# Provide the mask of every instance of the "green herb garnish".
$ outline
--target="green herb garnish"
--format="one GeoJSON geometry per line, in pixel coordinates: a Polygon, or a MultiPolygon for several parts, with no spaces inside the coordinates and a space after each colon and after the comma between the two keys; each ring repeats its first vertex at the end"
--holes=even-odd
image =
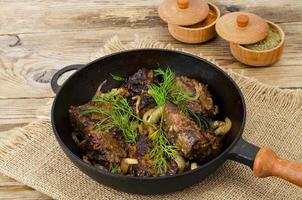
{"type": "Polygon", "coordinates": [[[127,79],[116,75],[110,74],[113,79],[117,81],[124,81],[127,79]]]}
{"type": "Polygon", "coordinates": [[[150,153],[152,159],[155,165],[155,167],[158,172],[162,172],[166,173],[168,164],[166,158],[173,159],[174,159],[177,153],[177,148],[172,145],[169,142],[165,136],[162,123],[163,123],[163,118],[161,118],[159,129],[153,132],[149,137],[152,140],[153,144],[153,148],[150,153]]]}
{"type": "Polygon", "coordinates": [[[111,167],[110,172],[111,173],[118,174],[122,171],[121,170],[119,166],[113,166],[115,167],[111,167]]]}
{"type": "Polygon", "coordinates": [[[162,78],[162,82],[158,84],[153,84],[149,85],[148,92],[153,98],[157,104],[159,106],[164,105],[168,100],[176,105],[178,105],[182,103],[182,102],[189,101],[192,97],[186,92],[182,90],[179,84],[175,83],[175,75],[168,67],[166,70],[160,69],[154,70],[156,76],[160,76],[162,78]]]}
{"type": "Polygon", "coordinates": [[[181,111],[186,115],[190,117],[194,118],[195,121],[199,127],[203,126],[207,129],[209,128],[209,124],[208,120],[204,117],[185,107],[181,107],[181,111]]]}
{"type": "Polygon", "coordinates": [[[99,130],[109,130],[115,127],[121,130],[124,138],[126,142],[131,143],[135,143],[137,135],[137,121],[142,119],[133,114],[132,110],[127,101],[126,98],[120,95],[115,92],[111,91],[100,96],[98,96],[92,99],[93,102],[98,102],[103,103],[108,105],[108,108],[98,107],[91,107],[81,112],[81,114],[98,113],[104,115],[105,118],[98,122],[96,125],[99,130]]]}
{"type": "MultiPolygon", "coordinates": [[[[156,76],[159,76],[162,80],[162,82],[158,84],[153,84],[149,85],[148,92],[153,98],[158,106],[162,106],[168,101],[178,105],[186,101],[190,101],[191,98],[189,94],[183,91],[180,86],[175,81],[175,75],[168,67],[166,70],[160,69],[154,70],[156,76]]],[[[177,153],[176,147],[170,144],[165,135],[163,128],[163,118],[161,115],[161,121],[158,129],[152,133],[149,137],[153,143],[153,148],[151,151],[151,158],[155,165],[155,167],[158,172],[162,172],[166,173],[168,164],[166,159],[174,159],[177,153]]]]}
{"type": "Polygon", "coordinates": [[[156,76],[161,76],[163,80],[164,81],[158,84],[159,85],[154,84],[150,84],[148,89],[148,93],[152,96],[158,106],[161,106],[165,104],[168,98],[169,91],[170,91],[173,86],[173,82],[175,78],[175,76],[169,68],[168,67],[165,71],[161,69],[154,70],[156,76]]]}
{"type": "MultiPolygon", "coordinates": [[[[193,100],[194,98],[188,92],[184,91],[178,83],[174,81],[175,79],[175,75],[168,67],[166,70],[160,69],[154,70],[156,76],[161,76],[163,82],[157,85],[153,84],[149,86],[149,91],[148,89],[149,94],[153,97],[158,106],[164,105],[168,100],[176,105],[179,105],[185,102],[188,102],[193,100]]],[[[199,126],[203,125],[205,128],[209,128],[209,124],[205,118],[201,116],[189,109],[183,106],[181,106],[181,108],[182,112],[186,114],[188,116],[193,117],[198,125],[199,126]]]]}

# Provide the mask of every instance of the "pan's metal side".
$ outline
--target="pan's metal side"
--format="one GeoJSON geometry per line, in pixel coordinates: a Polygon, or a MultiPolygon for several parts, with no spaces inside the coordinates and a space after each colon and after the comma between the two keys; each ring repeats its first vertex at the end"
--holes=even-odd
{"type": "Polygon", "coordinates": [[[248,142],[241,138],[240,139],[236,145],[229,153],[229,159],[230,159],[248,166],[252,169],[253,169],[254,162],[257,154],[260,149],[260,148],[248,142]]]}

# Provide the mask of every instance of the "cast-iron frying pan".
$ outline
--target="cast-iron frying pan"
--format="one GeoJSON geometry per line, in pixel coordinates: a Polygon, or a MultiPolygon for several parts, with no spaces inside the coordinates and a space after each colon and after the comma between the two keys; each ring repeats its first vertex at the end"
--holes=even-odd
{"type": "Polygon", "coordinates": [[[213,172],[228,159],[234,160],[249,166],[257,177],[276,176],[285,179],[297,185],[302,186],[302,165],[297,163],[282,160],[271,150],[267,148],[260,148],[243,140],[241,136],[244,128],[246,115],[246,109],[243,96],[240,90],[234,81],[223,71],[212,63],[200,58],[186,53],[168,50],[158,49],[139,49],[116,53],[100,58],[86,65],[74,65],[68,66],[58,71],[53,77],[51,81],[51,86],[56,95],[52,108],[51,115],[52,126],[57,140],[65,153],[75,165],[85,173],[97,181],[103,184],[122,191],[134,193],[149,194],[165,193],[180,190],[199,182],[213,172]],[[108,172],[97,168],[82,161],[80,152],[76,145],[71,138],[72,129],[68,115],[68,109],[71,105],[76,106],[87,103],[94,95],[100,83],[107,79],[106,88],[118,87],[120,83],[109,78],[111,74],[127,77],[131,75],[141,68],[155,69],[159,67],[164,68],[169,67],[178,75],[183,75],[197,79],[202,82],[208,84],[210,90],[214,97],[215,103],[219,106],[221,116],[227,116],[232,120],[233,125],[224,142],[223,150],[220,155],[209,162],[193,170],[171,176],[155,177],[137,177],[114,174],[108,172]],[[60,76],[66,72],[73,70],[78,70],[60,87],[57,82],[60,76]]]}

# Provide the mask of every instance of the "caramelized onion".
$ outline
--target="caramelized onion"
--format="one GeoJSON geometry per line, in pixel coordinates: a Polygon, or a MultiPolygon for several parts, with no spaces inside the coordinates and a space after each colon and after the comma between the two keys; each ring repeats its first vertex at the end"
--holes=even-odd
{"type": "Polygon", "coordinates": [[[96,93],[95,93],[94,97],[98,96],[99,93],[101,93],[101,90],[103,86],[107,83],[107,79],[105,80],[101,83],[97,89],[96,93]]]}
{"type": "Polygon", "coordinates": [[[198,167],[197,163],[193,162],[194,163],[191,163],[190,169],[193,170],[197,168],[198,167]]]}
{"type": "Polygon", "coordinates": [[[139,115],[139,106],[141,102],[141,96],[137,96],[139,95],[136,96],[131,98],[134,100],[136,100],[135,105],[135,109],[136,115],[140,116],[139,115]]]}
{"type": "Polygon", "coordinates": [[[232,124],[231,120],[227,117],[226,117],[224,122],[222,121],[214,121],[212,127],[215,129],[214,132],[216,136],[222,136],[228,133],[230,130],[232,126],[232,124]]]}
{"type": "Polygon", "coordinates": [[[125,158],[121,160],[120,168],[122,173],[125,174],[127,173],[130,165],[136,165],[138,164],[138,160],[134,158],[125,158]]]}
{"type": "Polygon", "coordinates": [[[175,157],[174,161],[177,163],[179,172],[183,172],[186,167],[186,163],[185,160],[181,155],[177,154],[175,157]]]}

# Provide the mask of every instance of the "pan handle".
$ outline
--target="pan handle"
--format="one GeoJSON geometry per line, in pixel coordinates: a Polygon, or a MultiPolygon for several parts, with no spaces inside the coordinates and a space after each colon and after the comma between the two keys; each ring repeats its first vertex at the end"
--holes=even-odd
{"type": "Polygon", "coordinates": [[[240,138],[238,142],[234,148],[229,152],[229,157],[230,159],[248,166],[252,169],[253,169],[253,166],[256,155],[260,149],[260,148],[248,142],[241,138],[240,138]]]}
{"type": "Polygon", "coordinates": [[[54,93],[57,93],[58,91],[61,87],[58,83],[58,79],[65,73],[69,71],[76,70],[78,70],[84,66],[86,65],[83,64],[73,64],[75,65],[70,65],[63,68],[57,71],[53,76],[51,80],[51,87],[54,93]]]}
{"type": "Polygon", "coordinates": [[[240,139],[236,146],[230,151],[229,156],[230,159],[241,163],[249,166],[253,171],[255,176],[263,178],[265,177],[274,176],[288,181],[298,186],[302,187],[302,164],[300,163],[285,160],[278,157],[274,151],[268,148],[260,148],[254,145],[247,142],[241,138],[240,139]]]}

